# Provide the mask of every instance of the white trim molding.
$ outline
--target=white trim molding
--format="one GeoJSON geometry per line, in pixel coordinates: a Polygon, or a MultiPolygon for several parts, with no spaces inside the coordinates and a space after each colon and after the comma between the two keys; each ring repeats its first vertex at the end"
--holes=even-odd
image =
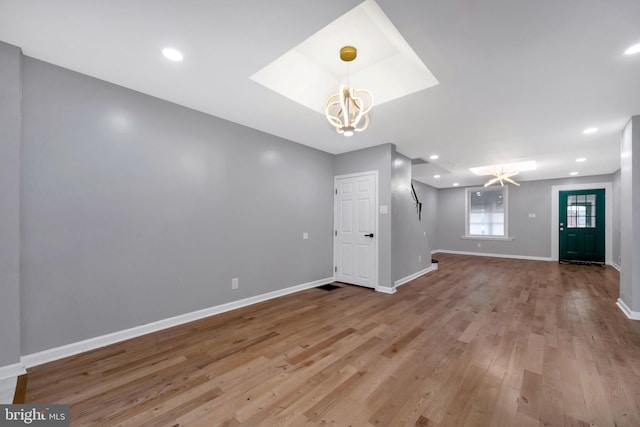
{"type": "Polygon", "coordinates": [[[477,256],[490,257],[502,258],[517,259],[539,261],[551,261],[553,260],[549,257],[526,256],[522,255],[502,254],[490,253],[468,252],[462,251],[445,250],[440,249],[431,253],[445,253],[463,255],[477,256]]]}
{"type": "Polygon", "coordinates": [[[434,271],[438,269],[438,264],[433,262],[430,266],[422,270],[410,275],[396,281],[395,282],[395,286],[396,288],[411,281],[432,271],[434,271]]]}
{"type": "Polygon", "coordinates": [[[551,259],[556,262],[559,258],[559,191],[565,191],[603,189],[605,190],[605,263],[609,265],[613,265],[612,252],[613,254],[613,229],[612,225],[613,221],[613,194],[611,182],[601,182],[597,183],[555,185],[551,187],[551,259]]]}
{"type": "Polygon", "coordinates": [[[628,318],[632,320],[640,320],[640,312],[631,310],[621,298],[618,298],[616,304],[626,316],[628,318]]]}
{"type": "Polygon", "coordinates": [[[322,279],[251,297],[188,313],[120,331],[46,350],[21,357],[22,366],[27,368],[99,348],[133,338],[162,330],[211,316],[251,305],[293,293],[316,287],[333,282],[333,278],[322,279]]]}
{"type": "Polygon", "coordinates": [[[393,294],[397,292],[396,291],[395,287],[379,286],[381,285],[377,286],[376,286],[375,290],[378,292],[389,294],[393,294]]]}
{"type": "Polygon", "coordinates": [[[3,380],[12,378],[17,377],[26,373],[25,366],[21,363],[14,364],[0,367],[0,380],[3,380]]]}
{"type": "Polygon", "coordinates": [[[512,241],[516,239],[513,237],[504,237],[486,236],[466,235],[464,236],[460,236],[461,239],[466,240],[474,240],[493,241],[512,241]]]}

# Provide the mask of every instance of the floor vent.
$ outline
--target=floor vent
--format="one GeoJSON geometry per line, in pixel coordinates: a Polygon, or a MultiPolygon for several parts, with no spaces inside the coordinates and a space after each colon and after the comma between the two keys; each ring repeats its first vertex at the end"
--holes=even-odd
{"type": "Polygon", "coordinates": [[[336,285],[328,284],[324,284],[326,285],[318,286],[317,289],[319,289],[327,291],[332,291],[336,289],[340,289],[341,287],[336,285]]]}

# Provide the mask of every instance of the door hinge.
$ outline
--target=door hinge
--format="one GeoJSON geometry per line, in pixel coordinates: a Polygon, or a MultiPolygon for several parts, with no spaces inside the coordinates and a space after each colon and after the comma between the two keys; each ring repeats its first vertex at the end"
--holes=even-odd
{"type": "Polygon", "coordinates": [[[337,272],[337,266],[334,267],[334,272],[337,272]]]}
{"type": "Polygon", "coordinates": [[[335,194],[337,195],[338,194],[338,190],[336,188],[335,190],[335,194]]]}
{"type": "Polygon", "coordinates": [[[335,235],[337,238],[337,230],[335,230],[335,235]]]}

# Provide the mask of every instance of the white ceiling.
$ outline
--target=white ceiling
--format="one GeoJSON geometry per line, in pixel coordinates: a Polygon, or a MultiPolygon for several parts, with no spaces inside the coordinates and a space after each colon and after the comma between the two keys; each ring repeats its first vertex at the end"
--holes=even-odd
{"type": "Polygon", "coordinates": [[[439,83],[408,44],[374,0],[367,0],[340,17],[253,75],[251,79],[321,114],[325,114],[325,104],[343,83],[357,89],[363,88],[375,95],[375,106],[429,88],[439,83]],[[356,46],[359,53],[356,59],[347,64],[339,58],[340,49],[345,45],[345,40],[349,40],[349,45],[356,46]]]}
{"type": "Polygon", "coordinates": [[[481,184],[486,180],[471,173],[470,167],[536,160],[537,170],[520,173],[518,181],[565,177],[577,170],[581,176],[614,173],[620,165],[619,141],[621,130],[631,116],[640,114],[640,55],[624,56],[623,51],[640,40],[640,0],[484,0],[413,1],[377,0],[378,5],[441,84],[374,107],[368,130],[349,138],[337,134],[322,115],[268,89],[249,77],[361,3],[357,0],[296,1],[166,0],[0,0],[0,40],[21,47],[23,54],[335,154],[389,142],[395,143],[399,152],[411,158],[422,157],[431,163],[413,168],[417,179],[437,187],[481,184]],[[185,61],[172,64],[160,54],[167,45],[183,51],[185,61]],[[590,126],[600,130],[587,136],[581,132],[590,126]],[[428,160],[431,154],[439,154],[439,160],[428,160]],[[587,162],[575,163],[578,157],[587,157],[587,162]]]}

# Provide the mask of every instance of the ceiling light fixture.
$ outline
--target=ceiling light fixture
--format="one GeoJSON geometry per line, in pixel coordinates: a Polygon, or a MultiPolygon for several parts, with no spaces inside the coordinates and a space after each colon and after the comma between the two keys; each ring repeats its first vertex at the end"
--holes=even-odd
{"type": "Polygon", "coordinates": [[[592,134],[598,131],[598,128],[592,127],[593,128],[588,128],[583,131],[583,134],[592,134]]]}
{"type": "Polygon", "coordinates": [[[504,182],[510,183],[517,186],[521,185],[510,178],[520,173],[518,170],[513,170],[509,172],[505,173],[504,171],[504,167],[501,167],[500,171],[495,171],[490,174],[495,176],[483,185],[487,187],[499,181],[501,185],[504,186],[504,182]]]}
{"type": "Polygon", "coordinates": [[[583,157],[579,158],[578,159],[577,157],[576,162],[585,162],[587,159],[583,157]]]}
{"type": "Polygon", "coordinates": [[[183,54],[179,51],[175,49],[171,48],[164,48],[162,51],[163,54],[167,59],[178,62],[183,60],[183,54]]]}
{"type": "MultiPolygon", "coordinates": [[[[369,123],[368,114],[373,105],[373,98],[369,90],[349,88],[349,74],[347,71],[347,85],[341,85],[338,93],[330,96],[325,105],[325,113],[328,120],[336,129],[337,133],[347,136],[351,136],[356,132],[360,132],[366,129],[369,123]]],[[[357,48],[350,46],[345,46],[340,51],[340,59],[348,63],[356,59],[357,53],[357,48]]]]}
{"type": "Polygon", "coordinates": [[[436,160],[440,157],[439,156],[435,154],[433,155],[432,155],[428,158],[431,160],[436,160]]]}
{"type": "Polygon", "coordinates": [[[532,160],[524,161],[477,167],[469,168],[471,172],[478,176],[483,176],[490,175],[494,177],[485,184],[486,187],[499,181],[504,187],[504,182],[519,186],[516,182],[510,179],[511,177],[516,175],[521,172],[526,171],[536,170],[536,162],[532,160]],[[505,174],[504,170],[510,171],[505,174]]]}
{"type": "Polygon", "coordinates": [[[624,52],[626,56],[627,55],[630,55],[638,53],[640,53],[640,43],[637,44],[630,47],[624,52]]]}
{"type": "Polygon", "coordinates": [[[433,176],[435,179],[439,179],[441,177],[439,176],[441,175],[437,174],[433,176]]]}
{"type": "Polygon", "coordinates": [[[570,174],[571,176],[575,176],[579,174],[577,171],[572,172],[570,174]]]}

